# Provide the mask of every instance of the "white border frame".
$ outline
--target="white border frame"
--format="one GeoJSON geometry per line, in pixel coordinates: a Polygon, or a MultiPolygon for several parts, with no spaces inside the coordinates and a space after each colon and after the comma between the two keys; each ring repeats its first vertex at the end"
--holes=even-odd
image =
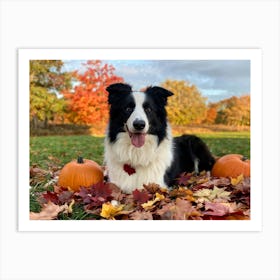
{"type": "Polygon", "coordinates": [[[19,136],[18,147],[19,155],[18,170],[19,174],[18,179],[18,195],[19,199],[18,214],[18,231],[78,231],[112,231],[261,231],[262,227],[262,202],[261,198],[262,190],[262,160],[260,150],[262,150],[262,130],[261,126],[262,120],[262,74],[261,49],[18,49],[18,82],[19,110],[18,119],[19,136]],[[158,60],[162,59],[167,60],[251,60],[251,187],[251,220],[211,221],[109,221],[105,220],[99,221],[39,221],[29,220],[29,128],[29,94],[29,61],[36,59],[74,59],[128,60],[132,59],[139,60],[143,59],[148,60],[158,60]]]}

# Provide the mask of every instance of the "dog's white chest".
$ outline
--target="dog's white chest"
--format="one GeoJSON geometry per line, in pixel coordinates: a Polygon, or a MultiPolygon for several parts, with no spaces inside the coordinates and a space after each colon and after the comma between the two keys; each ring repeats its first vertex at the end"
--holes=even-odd
{"type": "Polygon", "coordinates": [[[120,133],[115,143],[110,143],[107,137],[105,140],[105,163],[108,169],[108,173],[110,181],[118,186],[125,192],[130,193],[134,190],[143,188],[143,184],[156,183],[165,188],[164,177],[166,171],[171,164],[173,158],[172,145],[172,139],[170,135],[166,138],[158,145],[157,137],[153,135],[147,135],[144,147],[138,148],[133,146],[127,133],[120,133]]]}

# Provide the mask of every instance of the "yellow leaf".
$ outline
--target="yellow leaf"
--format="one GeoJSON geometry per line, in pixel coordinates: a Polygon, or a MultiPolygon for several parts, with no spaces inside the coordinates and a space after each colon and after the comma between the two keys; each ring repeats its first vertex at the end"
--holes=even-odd
{"type": "Polygon", "coordinates": [[[211,189],[203,189],[198,191],[193,194],[194,197],[196,197],[197,202],[203,203],[207,201],[210,202],[215,201],[213,200],[218,199],[227,201],[230,199],[229,197],[231,193],[232,192],[225,191],[225,188],[219,188],[215,186],[214,187],[211,191],[211,189]]]}
{"type": "Polygon", "coordinates": [[[73,199],[72,199],[69,205],[66,203],[64,204],[65,208],[64,212],[63,213],[67,214],[71,214],[73,211],[73,205],[75,204],[75,200],[73,199]]]}
{"type": "Polygon", "coordinates": [[[151,200],[146,203],[141,204],[142,207],[146,210],[147,210],[152,207],[155,203],[164,199],[165,198],[164,195],[162,195],[158,193],[156,193],[156,198],[153,200],[151,200]]]}
{"type": "Polygon", "coordinates": [[[235,186],[236,185],[237,185],[243,181],[244,179],[244,177],[242,173],[241,175],[240,175],[236,178],[231,178],[231,184],[235,186]]]}
{"type": "Polygon", "coordinates": [[[165,198],[164,195],[162,195],[158,193],[156,193],[156,196],[155,201],[157,198],[157,201],[160,201],[164,199],[165,198]]]}
{"type": "Polygon", "coordinates": [[[110,203],[104,203],[102,206],[101,214],[100,214],[103,218],[110,219],[114,219],[114,215],[115,216],[120,212],[121,212],[124,206],[124,205],[115,206],[110,203]]]}

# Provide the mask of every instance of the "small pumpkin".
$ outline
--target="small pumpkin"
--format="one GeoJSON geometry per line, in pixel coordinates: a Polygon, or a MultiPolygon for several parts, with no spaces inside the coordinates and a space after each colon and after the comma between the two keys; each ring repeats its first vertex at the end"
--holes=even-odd
{"type": "Polygon", "coordinates": [[[229,154],[224,156],[223,156],[216,160],[211,172],[212,176],[217,177],[230,177],[235,178],[243,174],[244,177],[250,177],[250,160],[243,156],[244,155],[236,154],[229,154]]]}
{"type": "Polygon", "coordinates": [[[82,185],[82,187],[89,187],[99,182],[103,181],[104,178],[103,171],[100,165],[93,161],[88,159],[83,159],[82,157],[78,157],[78,159],[70,162],[65,165],[62,169],[60,173],[58,181],[58,186],[65,187],[72,191],[78,191],[82,185]]]}

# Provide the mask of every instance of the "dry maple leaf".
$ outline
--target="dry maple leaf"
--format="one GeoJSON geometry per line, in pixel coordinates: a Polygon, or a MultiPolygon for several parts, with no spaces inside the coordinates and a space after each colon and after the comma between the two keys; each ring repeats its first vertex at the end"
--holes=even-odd
{"type": "Polygon", "coordinates": [[[181,174],[180,174],[179,178],[177,178],[178,185],[180,185],[187,186],[189,183],[189,181],[193,175],[194,174],[190,173],[185,172],[181,174]]]}
{"type": "Polygon", "coordinates": [[[214,177],[215,178],[210,178],[208,181],[203,183],[199,185],[201,189],[202,188],[213,188],[215,186],[222,187],[229,186],[231,183],[229,178],[223,177],[218,178],[214,177]]]}
{"type": "Polygon", "coordinates": [[[174,189],[169,192],[169,197],[174,198],[180,197],[190,201],[195,201],[195,200],[193,196],[193,192],[192,191],[188,189],[183,187],[179,187],[179,188],[174,189]]]}
{"type": "Polygon", "coordinates": [[[104,218],[109,219],[114,219],[114,217],[122,211],[124,207],[124,205],[120,205],[116,206],[113,205],[109,202],[102,204],[102,209],[100,215],[101,216],[104,218]]]}
{"type": "Polygon", "coordinates": [[[201,216],[201,213],[196,210],[192,205],[191,202],[183,199],[177,198],[175,204],[174,202],[163,206],[162,209],[158,210],[156,213],[164,220],[187,220],[190,216],[194,216],[196,217],[201,216]]]}
{"type": "Polygon", "coordinates": [[[244,178],[243,174],[240,175],[236,178],[231,178],[231,184],[234,186],[238,185],[239,183],[243,182],[244,178]]]}
{"type": "Polygon", "coordinates": [[[63,206],[65,206],[65,210],[62,212],[65,214],[71,214],[73,211],[73,207],[75,203],[75,201],[73,198],[70,203],[69,202],[69,206],[66,202],[63,206]]]}
{"type": "Polygon", "coordinates": [[[155,194],[155,193],[160,191],[161,187],[160,189],[160,185],[153,183],[151,183],[147,185],[145,184],[143,185],[144,189],[145,189],[150,193],[155,194]]]}
{"type": "Polygon", "coordinates": [[[205,215],[219,216],[223,216],[228,214],[233,213],[237,211],[237,208],[236,203],[218,203],[206,202],[205,205],[205,210],[208,210],[203,213],[205,215]]]}
{"type": "Polygon", "coordinates": [[[144,190],[140,191],[137,189],[132,192],[133,198],[135,202],[141,204],[146,203],[149,199],[149,194],[144,190]]]}
{"type": "Polygon", "coordinates": [[[110,183],[107,183],[112,192],[111,194],[112,198],[118,201],[122,200],[125,194],[123,194],[120,188],[114,184],[109,182],[110,183]]]}
{"type": "Polygon", "coordinates": [[[131,219],[136,220],[153,220],[153,217],[151,212],[140,211],[136,211],[134,212],[130,215],[130,217],[131,219]]]}
{"type": "Polygon", "coordinates": [[[225,191],[225,188],[219,188],[215,186],[213,190],[209,189],[202,189],[193,193],[193,196],[196,197],[198,202],[202,203],[207,202],[211,202],[218,199],[220,201],[229,201],[231,192],[225,191]]]}
{"type": "Polygon", "coordinates": [[[48,203],[43,205],[41,212],[38,213],[30,212],[30,220],[51,220],[56,218],[59,213],[65,210],[67,206],[65,205],[60,206],[55,204],[50,201],[48,201],[48,203]]]}
{"type": "Polygon", "coordinates": [[[141,204],[142,207],[147,211],[147,210],[151,210],[156,202],[163,200],[165,197],[165,196],[158,193],[156,193],[156,196],[154,200],[151,200],[146,203],[141,204]]]}

